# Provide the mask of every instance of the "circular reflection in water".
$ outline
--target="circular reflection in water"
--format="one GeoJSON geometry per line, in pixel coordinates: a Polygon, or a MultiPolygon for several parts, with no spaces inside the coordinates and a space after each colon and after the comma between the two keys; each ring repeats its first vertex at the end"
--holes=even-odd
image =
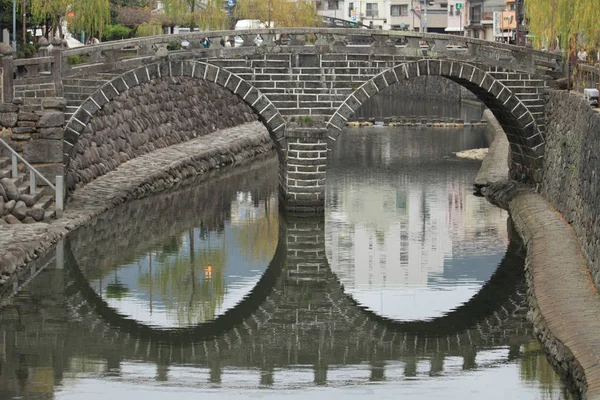
{"type": "Polygon", "coordinates": [[[327,254],[332,268],[349,294],[362,305],[382,316],[404,321],[433,319],[444,315],[466,302],[477,293],[494,272],[505,254],[508,242],[507,227],[507,213],[472,195],[470,190],[480,163],[455,158],[452,153],[466,149],[485,146],[482,131],[472,130],[387,128],[369,129],[349,129],[338,142],[328,174],[326,232],[327,254]]]}
{"type": "Polygon", "coordinates": [[[226,174],[219,179],[130,203],[106,213],[74,235],[71,240],[74,256],[89,285],[109,306],[125,317],[146,325],[162,328],[177,328],[188,327],[211,321],[236,305],[256,286],[272,258],[278,241],[278,214],[274,160],[253,165],[249,170],[235,169],[233,178],[226,174]]]}

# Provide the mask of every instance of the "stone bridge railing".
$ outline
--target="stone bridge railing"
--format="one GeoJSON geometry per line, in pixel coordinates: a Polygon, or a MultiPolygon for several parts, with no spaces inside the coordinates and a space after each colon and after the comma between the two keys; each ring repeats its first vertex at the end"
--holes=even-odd
{"type": "Polygon", "coordinates": [[[53,50],[52,57],[44,57],[22,60],[14,60],[14,65],[19,67],[19,78],[29,78],[41,76],[43,70],[64,76],[76,76],[99,72],[123,71],[134,68],[156,57],[166,56],[170,53],[209,58],[227,58],[260,52],[269,53],[293,52],[302,53],[344,53],[386,55],[400,55],[419,58],[424,57],[457,60],[504,68],[509,67],[514,71],[563,76],[564,64],[562,55],[527,48],[460,36],[402,31],[380,31],[359,29],[312,28],[280,28],[272,29],[197,32],[173,35],[164,35],[130,39],[62,50],[60,56],[53,50]],[[174,50],[173,42],[180,44],[185,40],[190,43],[185,50],[174,50]],[[204,49],[199,42],[204,37],[208,37],[212,43],[210,49],[204,49]]]}
{"type": "Polygon", "coordinates": [[[586,88],[595,88],[600,89],[600,64],[592,65],[581,62],[576,64],[574,69],[575,69],[573,80],[574,87],[581,92],[586,88]]]}

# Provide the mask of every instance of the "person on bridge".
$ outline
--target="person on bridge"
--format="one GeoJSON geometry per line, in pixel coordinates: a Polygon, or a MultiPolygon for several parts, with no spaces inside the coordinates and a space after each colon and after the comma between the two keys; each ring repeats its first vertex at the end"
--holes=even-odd
{"type": "Polygon", "coordinates": [[[211,40],[206,37],[204,37],[201,41],[202,46],[205,48],[209,48],[211,44],[211,40]]]}

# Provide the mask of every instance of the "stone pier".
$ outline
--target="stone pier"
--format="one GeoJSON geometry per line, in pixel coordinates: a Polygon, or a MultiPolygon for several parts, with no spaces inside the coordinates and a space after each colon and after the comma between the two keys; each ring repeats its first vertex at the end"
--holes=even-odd
{"type": "Polygon", "coordinates": [[[316,215],[324,213],[325,190],[328,146],[326,130],[322,128],[301,127],[286,129],[287,149],[285,160],[280,165],[279,179],[281,203],[287,212],[302,215],[316,215]]]}

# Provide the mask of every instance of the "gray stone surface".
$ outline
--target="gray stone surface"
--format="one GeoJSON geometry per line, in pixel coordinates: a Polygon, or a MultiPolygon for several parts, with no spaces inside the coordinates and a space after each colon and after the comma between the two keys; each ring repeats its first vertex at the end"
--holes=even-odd
{"type": "Polygon", "coordinates": [[[5,193],[6,193],[6,196],[7,200],[15,200],[15,201],[19,199],[19,193],[17,188],[15,184],[8,178],[4,178],[0,180],[0,185],[2,185],[5,193]]]}
{"type": "MultiPolygon", "coordinates": [[[[21,222],[18,218],[11,214],[4,216],[4,220],[9,224],[14,225],[19,225],[22,223],[21,222]]],[[[6,272],[11,273],[11,269],[13,272],[16,270],[16,264],[12,264],[12,266],[7,268],[6,272]]]]}
{"type": "Polygon", "coordinates": [[[34,220],[38,222],[43,220],[44,218],[45,211],[42,207],[33,205],[35,206],[29,208],[27,212],[28,216],[32,217],[34,220]]]}
{"type": "Polygon", "coordinates": [[[547,125],[547,133],[544,163],[544,175],[539,190],[564,217],[572,226],[580,244],[597,289],[600,289],[600,157],[600,113],[595,112],[583,99],[579,94],[560,91],[550,91],[546,105],[547,125]]]}
{"type": "Polygon", "coordinates": [[[63,112],[42,112],[36,126],[40,128],[60,127],[64,125],[65,121],[65,117],[63,112]]]}
{"type": "Polygon", "coordinates": [[[55,139],[62,140],[63,138],[64,131],[62,127],[54,127],[52,128],[41,128],[37,129],[36,133],[31,136],[35,139],[55,139]]]}
{"type": "Polygon", "coordinates": [[[174,77],[159,80],[150,84],[142,84],[123,93],[104,106],[87,126],[75,146],[67,175],[67,186],[71,190],[113,170],[125,159],[131,159],[158,149],[208,134],[217,130],[256,120],[256,116],[239,98],[213,83],[184,77],[174,77]]]}
{"type": "Polygon", "coordinates": [[[14,207],[11,212],[11,214],[21,221],[22,220],[27,216],[27,206],[24,201],[18,200],[20,201],[17,201],[14,207]]]}
{"type": "Polygon", "coordinates": [[[67,104],[67,100],[63,98],[52,98],[48,97],[50,98],[44,98],[43,103],[43,108],[46,109],[54,109],[64,111],[66,108],[67,104]]]}
{"type": "Polygon", "coordinates": [[[18,115],[17,113],[5,112],[7,113],[0,113],[0,127],[6,127],[8,128],[16,126],[18,115]]]}
{"type": "Polygon", "coordinates": [[[4,215],[7,215],[11,213],[16,203],[16,201],[15,200],[11,200],[5,203],[4,211],[4,215]]]}
{"type": "Polygon", "coordinates": [[[63,159],[63,155],[62,151],[63,147],[61,140],[40,139],[29,141],[24,147],[23,157],[30,163],[60,163],[63,159]]]}
{"type": "Polygon", "coordinates": [[[494,182],[502,181],[508,179],[509,173],[509,159],[510,149],[508,140],[504,131],[490,110],[485,110],[482,117],[487,121],[486,128],[487,133],[493,137],[488,153],[484,159],[475,179],[474,184],[477,189],[488,185],[494,182]]]}

